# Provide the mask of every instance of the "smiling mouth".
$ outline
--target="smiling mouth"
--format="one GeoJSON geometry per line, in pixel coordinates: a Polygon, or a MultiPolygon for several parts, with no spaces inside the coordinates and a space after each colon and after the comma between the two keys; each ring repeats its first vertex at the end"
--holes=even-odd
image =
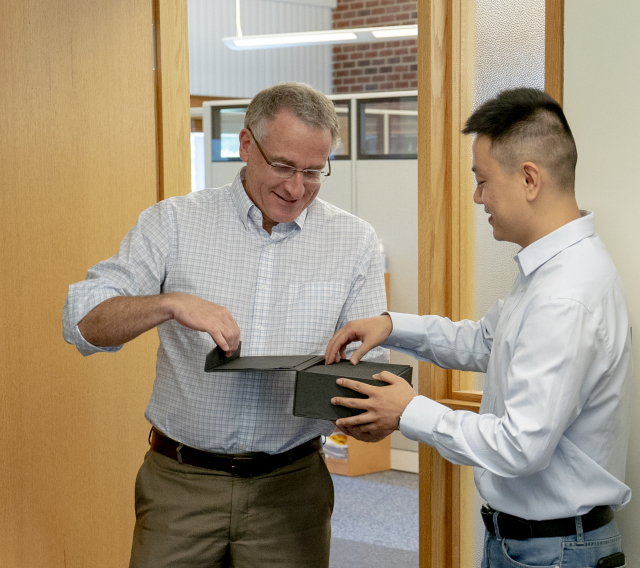
{"type": "Polygon", "coordinates": [[[280,194],[275,193],[276,196],[281,200],[286,203],[291,204],[295,203],[299,200],[297,199],[288,199],[279,195],[280,194]]]}

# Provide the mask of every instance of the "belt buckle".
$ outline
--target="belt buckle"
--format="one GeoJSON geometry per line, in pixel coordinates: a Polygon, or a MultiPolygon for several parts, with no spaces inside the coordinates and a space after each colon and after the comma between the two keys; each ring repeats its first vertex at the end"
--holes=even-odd
{"type": "Polygon", "coordinates": [[[242,477],[251,477],[253,474],[252,467],[254,459],[250,457],[242,457],[234,456],[231,460],[231,474],[235,476],[242,477]]]}

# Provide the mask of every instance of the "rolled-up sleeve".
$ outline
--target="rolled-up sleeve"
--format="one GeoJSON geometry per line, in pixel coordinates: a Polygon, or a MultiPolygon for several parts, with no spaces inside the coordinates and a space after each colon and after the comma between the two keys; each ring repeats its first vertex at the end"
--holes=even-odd
{"type": "Polygon", "coordinates": [[[116,255],[93,266],[88,272],[85,280],[71,285],[63,310],[63,337],[67,342],[76,346],[79,352],[85,356],[99,352],[116,352],[123,346],[107,347],[95,346],[85,340],[78,327],[78,323],[92,310],[107,299],[120,296],[142,296],[159,294],[171,260],[172,241],[173,237],[171,209],[162,202],[144,211],[140,216],[136,224],[124,238],[116,255]]]}

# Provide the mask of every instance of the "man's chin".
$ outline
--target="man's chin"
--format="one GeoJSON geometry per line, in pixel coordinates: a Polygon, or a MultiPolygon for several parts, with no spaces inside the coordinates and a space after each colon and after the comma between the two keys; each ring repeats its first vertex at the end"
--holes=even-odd
{"type": "Polygon", "coordinates": [[[290,211],[284,211],[280,210],[272,213],[274,214],[269,216],[277,223],[288,223],[292,222],[300,215],[303,210],[298,208],[294,210],[290,211]]]}

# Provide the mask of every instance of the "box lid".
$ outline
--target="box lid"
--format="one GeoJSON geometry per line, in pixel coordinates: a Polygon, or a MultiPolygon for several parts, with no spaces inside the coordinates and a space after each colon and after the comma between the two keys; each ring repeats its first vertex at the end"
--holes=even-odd
{"type": "Polygon", "coordinates": [[[261,356],[250,356],[244,357],[240,356],[241,350],[241,344],[231,357],[226,357],[223,351],[218,347],[214,348],[207,356],[205,363],[205,372],[230,372],[253,371],[300,371],[324,361],[324,356],[312,355],[261,356]]]}

